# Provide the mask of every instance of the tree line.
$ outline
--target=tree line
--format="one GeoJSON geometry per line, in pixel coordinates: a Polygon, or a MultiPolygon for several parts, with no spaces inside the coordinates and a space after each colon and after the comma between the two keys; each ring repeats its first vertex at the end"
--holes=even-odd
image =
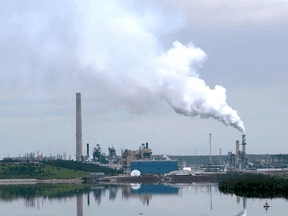
{"type": "Polygon", "coordinates": [[[276,177],[268,175],[260,174],[227,174],[220,178],[218,186],[220,191],[224,193],[232,193],[238,196],[244,197],[259,198],[274,198],[279,197],[288,198],[288,179],[281,177],[276,177]]]}

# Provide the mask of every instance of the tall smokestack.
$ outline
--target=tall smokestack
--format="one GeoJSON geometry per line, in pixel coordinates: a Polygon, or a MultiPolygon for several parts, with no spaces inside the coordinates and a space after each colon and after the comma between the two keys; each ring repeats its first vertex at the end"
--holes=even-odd
{"type": "Polygon", "coordinates": [[[242,161],[245,162],[246,158],[246,135],[244,134],[242,134],[242,161]]]}
{"type": "Polygon", "coordinates": [[[210,135],[210,164],[212,164],[211,151],[211,132],[210,135]]]}
{"type": "Polygon", "coordinates": [[[219,151],[220,156],[220,160],[219,165],[220,165],[219,168],[221,171],[221,155],[222,157],[221,152],[221,147],[219,151]]]}
{"type": "Polygon", "coordinates": [[[76,161],[81,161],[82,151],[82,126],[81,109],[81,93],[76,93],[76,161]]]}
{"type": "Polygon", "coordinates": [[[239,140],[236,140],[236,156],[235,161],[236,159],[236,164],[240,163],[239,162],[239,140]]]}
{"type": "Polygon", "coordinates": [[[89,143],[87,143],[87,158],[89,155],[89,143]]]}

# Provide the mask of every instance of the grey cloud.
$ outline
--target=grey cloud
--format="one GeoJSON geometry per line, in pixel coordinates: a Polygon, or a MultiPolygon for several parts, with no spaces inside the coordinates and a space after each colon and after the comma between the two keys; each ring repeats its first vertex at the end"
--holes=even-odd
{"type": "Polygon", "coordinates": [[[213,1],[207,0],[200,1],[194,0],[181,0],[177,1],[169,0],[161,0],[162,4],[171,6],[172,5],[180,7],[185,8],[186,16],[186,21],[193,25],[224,26],[233,26],[237,25],[240,26],[271,25],[278,25],[282,26],[287,24],[288,14],[288,2],[286,1],[277,2],[273,1],[266,1],[256,0],[252,1],[230,0],[217,0],[213,1]]]}

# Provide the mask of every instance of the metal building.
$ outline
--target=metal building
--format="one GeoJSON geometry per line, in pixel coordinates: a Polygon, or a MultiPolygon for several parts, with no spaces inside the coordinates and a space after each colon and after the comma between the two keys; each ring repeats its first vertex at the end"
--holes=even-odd
{"type": "Polygon", "coordinates": [[[151,174],[155,173],[160,174],[168,173],[172,171],[177,170],[178,164],[178,162],[176,161],[131,161],[130,164],[131,165],[130,169],[131,171],[135,170],[139,170],[141,173],[142,174],[151,174]]]}

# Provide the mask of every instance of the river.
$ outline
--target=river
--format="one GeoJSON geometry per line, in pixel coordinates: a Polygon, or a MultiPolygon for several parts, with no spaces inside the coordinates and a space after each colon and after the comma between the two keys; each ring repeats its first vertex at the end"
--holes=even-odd
{"type": "Polygon", "coordinates": [[[243,216],[247,215],[256,216],[265,215],[282,216],[287,215],[288,209],[288,202],[284,199],[267,199],[268,204],[271,206],[267,210],[262,206],[266,203],[266,199],[256,199],[244,198],[233,195],[226,195],[218,191],[217,184],[167,185],[148,185],[132,184],[127,186],[107,185],[93,185],[89,191],[84,191],[78,190],[71,194],[67,195],[53,197],[35,196],[25,193],[25,196],[21,195],[21,191],[12,193],[5,191],[5,187],[0,189],[2,196],[0,199],[0,215],[30,215],[39,215],[43,216],[52,215],[74,215],[80,216],[99,215],[103,216],[120,215],[130,216],[143,215],[152,216],[167,215],[180,216],[184,215],[207,216],[243,216]],[[3,194],[8,194],[6,198],[3,194]]]}

